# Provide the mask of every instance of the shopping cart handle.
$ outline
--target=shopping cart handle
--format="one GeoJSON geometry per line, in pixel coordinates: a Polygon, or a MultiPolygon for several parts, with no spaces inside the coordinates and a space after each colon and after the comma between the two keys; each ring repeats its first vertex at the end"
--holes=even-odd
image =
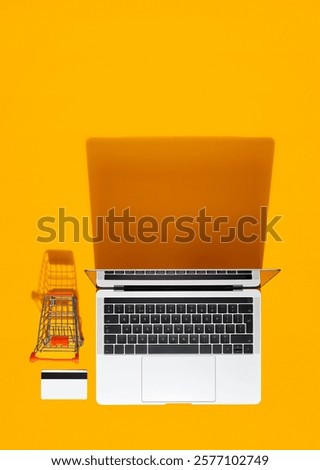
{"type": "Polygon", "coordinates": [[[35,352],[32,352],[29,358],[30,363],[31,362],[42,361],[52,361],[65,362],[69,362],[78,363],[79,361],[79,353],[76,353],[74,357],[70,358],[54,358],[38,357],[35,352]]]}

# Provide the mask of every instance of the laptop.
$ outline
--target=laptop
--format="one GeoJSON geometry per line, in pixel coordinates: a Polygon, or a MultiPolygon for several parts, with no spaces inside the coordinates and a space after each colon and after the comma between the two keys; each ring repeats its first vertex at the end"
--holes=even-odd
{"type": "Polygon", "coordinates": [[[194,404],[258,404],[261,399],[261,286],[279,271],[263,271],[262,266],[274,144],[271,138],[240,138],[182,137],[178,138],[134,138],[90,139],[87,143],[88,168],[95,261],[95,269],[87,273],[96,286],[96,397],[100,405],[189,403],[194,404]]]}

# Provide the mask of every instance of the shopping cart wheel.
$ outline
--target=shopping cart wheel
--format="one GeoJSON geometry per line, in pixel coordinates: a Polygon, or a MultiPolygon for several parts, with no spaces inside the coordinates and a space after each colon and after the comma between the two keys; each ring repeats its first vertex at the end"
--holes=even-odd
{"type": "Polygon", "coordinates": [[[36,354],[33,352],[32,352],[29,359],[31,363],[32,362],[35,362],[37,359],[36,354]]]}
{"type": "Polygon", "coordinates": [[[75,363],[78,363],[79,361],[79,353],[76,353],[74,358],[71,360],[75,363]]]}

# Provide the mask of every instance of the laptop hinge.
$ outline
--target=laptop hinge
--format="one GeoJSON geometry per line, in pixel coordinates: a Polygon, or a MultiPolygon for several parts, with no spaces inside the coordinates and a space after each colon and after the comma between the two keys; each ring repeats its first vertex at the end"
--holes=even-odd
{"type": "Polygon", "coordinates": [[[147,285],[114,285],[114,290],[117,291],[178,291],[226,291],[243,290],[243,285],[212,285],[214,286],[206,285],[147,285]]]}
{"type": "Polygon", "coordinates": [[[244,286],[242,285],[234,285],[233,288],[233,290],[243,290],[244,288],[244,286]]]}

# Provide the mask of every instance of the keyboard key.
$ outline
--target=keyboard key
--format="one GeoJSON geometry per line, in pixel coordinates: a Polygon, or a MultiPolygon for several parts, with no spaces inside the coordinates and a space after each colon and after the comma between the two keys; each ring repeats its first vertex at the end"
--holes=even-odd
{"type": "Polygon", "coordinates": [[[211,354],[211,346],[209,345],[200,345],[200,354],[211,354]]]}
{"type": "Polygon", "coordinates": [[[148,343],[151,344],[156,344],[157,342],[157,335],[148,335],[148,343]]]}
{"type": "Polygon", "coordinates": [[[116,325],[110,324],[112,325],[105,325],[104,328],[104,333],[107,334],[116,334],[121,333],[121,325],[116,325]]]}
{"type": "Polygon", "coordinates": [[[215,304],[208,304],[208,313],[216,313],[217,311],[217,305],[215,304]]]}
{"type": "Polygon", "coordinates": [[[167,304],[166,309],[166,313],[172,314],[175,313],[175,305],[173,304],[167,304]]]}
{"type": "Polygon", "coordinates": [[[219,304],[218,307],[218,313],[227,313],[227,305],[225,304],[219,304]]]}
{"type": "Polygon", "coordinates": [[[214,325],[210,325],[212,324],[208,325],[206,323],[205,328],[205,333],[214,333],[214,325]]]}
{"type": "Polygon", "coordinates": [[[166,324],[170,323],[171,322],[170,315],[168,314],[164,314],[166,315],[161,315],[161,323],[166,324]]]}
{"type": "Polygon", "coordinates": [[[224,344],[223,347],[223,353],[226,354],[231,354],[232,352],[232,346],[227,344],[228,345],[224,344]]]}
{"type": "Polygon", "coordinates": [[[124,354],[124,347],[123,345],[119,345],[119,344],[115,346],[115,354],[124,354]]]}
{"type": "Polygon", "coordinates": [[[140,335],[142,334],[138,335],[138,343],[141,344],[146,344],[147,342],[147,335],[140,335]]]}
{"type": "Polygon", "coordinates": [[[130,323],[134,324],[139,323],[140,323],[139,316],[140,315],[130,315],[130,323]]]}
{"type": "Polygon", "coordinates": [[[131,344],[136,344],[137,340],[137,335],[128,335],[128,343],[131,344]]]}
{"type": "Polygon", "coordinates": [[[134,345],[125,345],[125,354],[134,354],[134,345]]]}
{"type": "Polygon", "coordinates": [[[234,314],[232,313],[237,313],[237,304],[229,304],[228,307],[228,312],[234,314]]]}
{"type": "Polygon", "coordinates": [[[188,335],[182,334],[180,334],[179,337],[179,343],[182,344],[187,344],[188,342],[188,335]]]}
{"type": "Polygon", "coordinates": [[[245,344],[244,347],[244,354],[252,354],[253,352],[253,345],[251,344],[245,344]]]}
{"type": "Polygon", "coordinates": [[[230,341],[230,335],[224,334],[223,333],[220,337],[220,342],[223,343],[229,343],[230,341]]]}
{"type": "Polygon", "coordinates": [[[118,305],[115,305],[115,313],[123,313],[124,311],[124,305],[120,304],[116,304],[118,305]]]}
{"type": "Polygon", "coordinates": [[[142,325],[138,324],[134,324],[133,327],[133,333],[136,334],[142,333],[142,325]]]}
{"type": "Polygon", "coordinates": [[[211,315],[209,314],[204,314],[202,317],[202,322],[205,324],[211,323],[211,315]]]}
{"type": "Polygon", "coordinates": [[[113,314],[111,315],[104,315],[104,323],[107,324],[118,324],[119,322],[119,315],[113,314]]]}
{"type": "Polygon", "coordinates": [[[144,305],[142,304],[136,304],[135,308],[135,312],[139,314],[140,313],[144,313],[145,311],[144,305]]]}
{"type": "Polygon", "coordinates": [[[104,338],[104,343],[107,344],[116,344],[117,342],[116,338],[118,337],[115,335],[105,335],[104,338]]]}
{"type": "Polygon", "coordinates": [[[113,311],[113,305],[111,304],[105,304],[104,307],[104,313],[113,313],[114,309],[113,311]]]}
{"type": "Polygon", "coordinates": [[[233,353],[236,354],[241,354],[243,353],[243,349],[242,345],[234,345],[233,348],[233,353]]]}
{"type": "Polygon", "coordinates": [[[173,325],[171,324],[165,324],[164,327],[164,333],[169,334],[173,332],[173,325]]]}
{"type": "Polygon", "coordinates": [[[190,335],[190,343],[199,343],[199,335],[197,334],[194,334],[190,335]]]}
{"type": "Polygon", "coordinates": [[[245,333],[245,325],[243,324],[237,324],[236,327],[236,333],[245,333]]]}
{"type": "Polygon", "coordinates": [[[242,313],[253,313],[253,304],[241,304],[243,305],[239,305],[239,312],[242,313]]]}
{"type": "Polygon", "coordinates": [[[120,344],[126,344],[126,335],[118,335],[117,338],[117,343],[120,344]]]}
{"type": "Polygon", "coordinates": [[[223,322],[226,323],[232,323],[232,315],[230,314],[226,314],[224,315],[223,316],[223,322]]]}
{"type": "Polygon", "coordinates": [[[188,324],[184,326],[184,333],[191,334],[194,332],[194,326],[192,324],[188,324]]]}
{"type": "Polygon", "coordinates": [[[210,343],[218,343],[220,342],[220,338],[218,334],[211,334],[210,337],[210,343]]]}
{"type": "Polygon", "coordinates": [[[186,314],[182,315],[182,323],[191,323],[191,315],[189,314],[186,314]]]}
{"type": "Polygon", "coordinates": [[[192,345],[188,344],[184,345],[178,344],[180,345],[171,345],[167,344],[169,345],[150,345],[149,348],[149,354],[197,354],[198,352],[198,345],[192,345]]]}
{"type": "Polygon", "coordinates": [[[231,343],[244,343],[242,344],[249,343],[253,343],[253,335],[248,334],[246,335],[240,335],[234,334],[236,335],[231,335],[231,343]]]}
{"type": "Polygon", "coordinates": [[[126,304],[125,307],[125,313],[130,313],[130,314],[134,313],[134,305],[132,304],[126,304]]]}
{"type": "Polygon", "coordinates": [[[196,324],[194,327],[195,334],[196,333],[204,333],[204,325],[202,324],[196,324]]]}
{"type": "Polygon", "coordinates": [[[164,344],[168,343],[168,335],[164,334],[160,334],[162,335],[159,335],[159,344],[164,344]]]}
{"type": "Polygon", "coordinates": [[[245,314],[244,317],[244,322],[246,325],[247,330],[245,331],[248,333],[253,333],[253,315],[249,314],[245,314]]]}
{"type": "Polygon", "coordinates": [[[212,318],[212,322],[215,323],[222,323],[222,315],[216,314],[218,315],[213,315],[212,318]]]}
{"type": "Polygon", "coordinates": [[[212,347],[212,353],[215,354],[221,354],[222,352],[222,345],[218,344],[214,344],[212,347]]]}
{"type": "Polygon", "coordinates": [[[152,325],[143,325],[143,333],[149,334],[152,333],[152,325]]]}
{"type": "Polygon", "coordinates": [[[235,333],[235,325],[233,324],[226,324],[226,333],[229,334],[235,333]]]}
{"type": "Polygon", "coordinates": [[[104,348],[104,354],[113,354],[113,345],[105,345],[104,348]]]}
{"type": "Polygon", "coordinates": [[[176,335],[172,334],[174,335],[169,335],[169,343],[178,343],[178,335],[176,335]]]}
{"type": "Polygon", "coordinates": [[[142,324],[146,324],[150,323],[150,315],[141,315],[140,317],[140,321],[142,324]]]}
{"type": "Polygon", "coordinates": [[[163,325],[159,324],[154,324],[153,331],[154,334],[161,334],[163,331],[163,325]]]}
{"type": "Polygon", "coordinates": [[[196,324],[197,323],[201,323],[201,315],[197,314],[196,315],[192,315],[192,323],[196,324]]]}
{"type": "Polygon", "coordinates": [[[147,345],[139,345],[139,343],[136,347],[136,354],[147,354],[147,345]]]}
{"type": "Polygon", "coordinates": [[[174,327],[174,333],[181,334],[183,333],[183,325],[179,324],[181,325],[175,324],[174,327]]]}
{"type": "Polygon", "coordinates": [[[225,332],[225,325],[223,324],[216,324],[215,327],[215,333],[220,334],[226,333],[225,332]]]}
{"type": "Polygon", "coordinates": [[[125,314],[121,314],[120,317],[120,323],[123,324],[129,323],[129,315],[125,314]]]}
{"type": "Polygon", "coordinates": [[[196,305],[194,304],[188,304],[187,307],[187,312],[190,313],[195,313],[196,311],[196,305]]]}
{"type": "Polygon", "coordinates": [[[132,326],[130,325],[123,325],[122,328],[122,333],[125,334],[130,334],[132,330],[132,326]]]}
{"type": "Polygon", "coordinates": [[[186,305],[182,304],[178,304],[177,307],[177,313],[185,313],[186,311],[186,305]]]}
{"type": "Polygon", "coordinates": [[[181,315],[179,314],[174,314],[176,315],[172,315],[172,323],[181,323],[181,315]]]}
{"type": "Polygon", "coordinates": [[[202,313],[202,314],[206,313],[207,309],[206,311],[206,304],[198,304],[197,307],[197,313],[202,313]]]}
{"type": "Polygon", "coordinates": [[[151,323],[155,324],[156,323],[160,323],[160,315],[151,315],[151,323]]]}
{"type": "Polygon", "coordinates": [[[157,304],[156,307],[156,313],[165,313],[165,305],[163,304],[157,304]]]}
{"type": "Polygon", "coordinates": [[[200,343],[209,343],[209,335],[205,334],[200,334],[200,343]]]}
{"type": "Polygon", "coordinates": [[[240,314],[234,314],[233,317],[233,322],[236,323],[243,323],[243,316],[240,314]]]}
{"type": "Polygon", "coordinates": [[[147,304],[146,307],[146,313],[149,313],[150,314],[155,312],[155,305],[153,304],[147,304]]]}

